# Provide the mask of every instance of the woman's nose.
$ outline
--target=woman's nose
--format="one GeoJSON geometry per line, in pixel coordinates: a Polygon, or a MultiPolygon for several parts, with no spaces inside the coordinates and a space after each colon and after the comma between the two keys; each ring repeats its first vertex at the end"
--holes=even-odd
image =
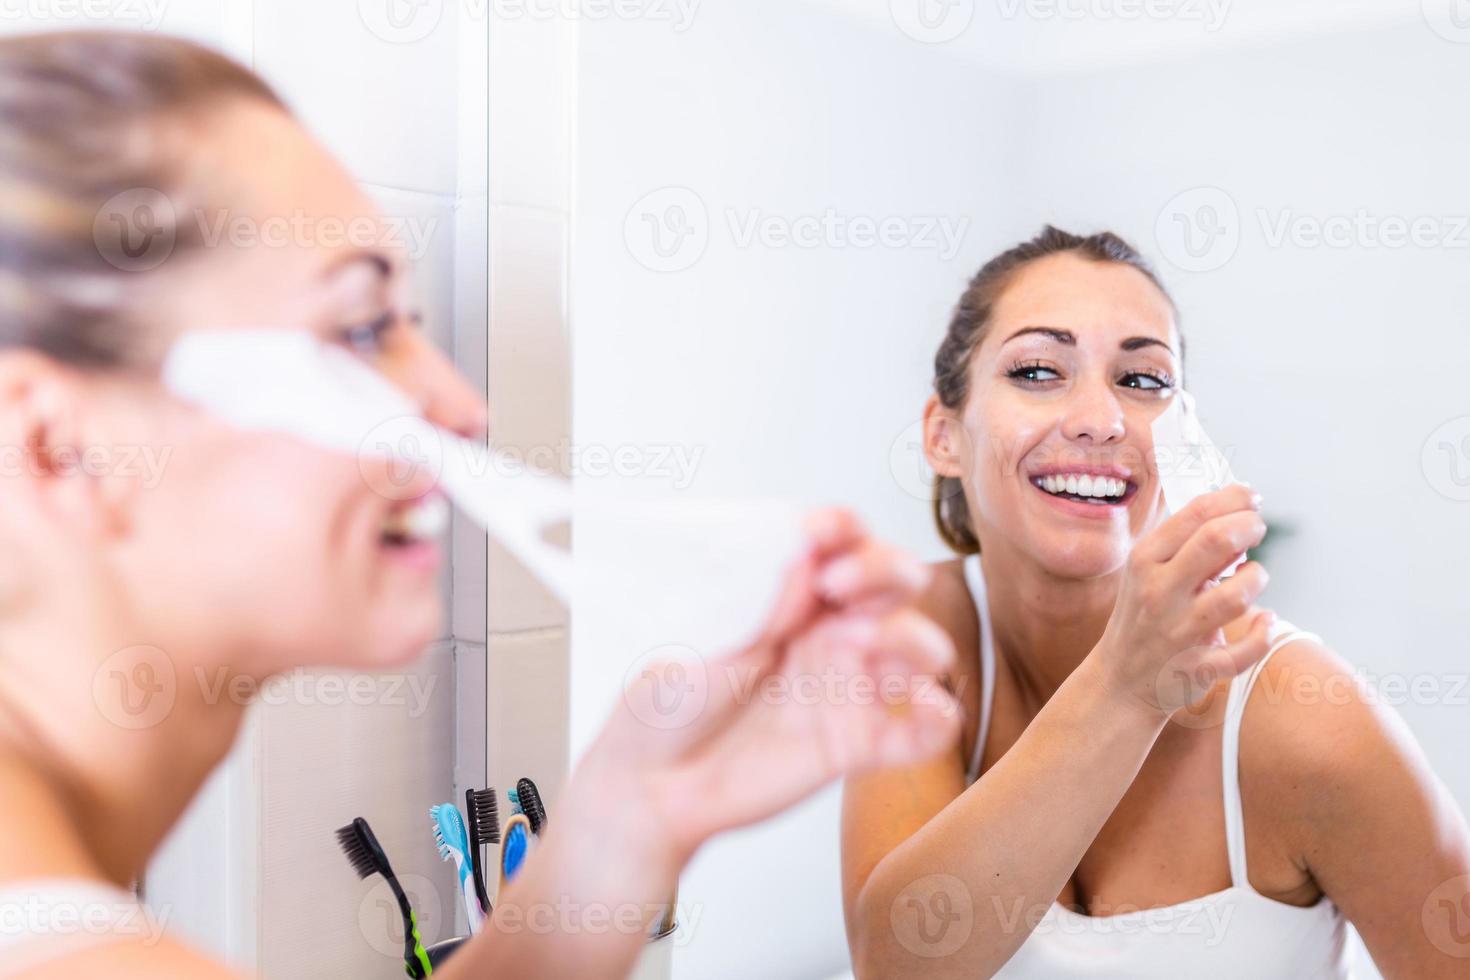
{"type": "Polygon", "coordinates": [[[442,352],[419,330],[410,330],[403,344],[383,366],[384,373],[422,405],[426,419],[436,425],[470,439],[484,438],[489,426],[488,410],[480,393],[461,375],[447,356],[442,352]]]}
{"type": "Polygon", "coordinates": [[[1089,441],[1094,444],[1107,444],[1121,440],[1125,434],[1125,421],[1121,406],[1109,384],[1079,385],[1068,400],[1062,424],[1062,434],[1070,441],[1089,441]]]}

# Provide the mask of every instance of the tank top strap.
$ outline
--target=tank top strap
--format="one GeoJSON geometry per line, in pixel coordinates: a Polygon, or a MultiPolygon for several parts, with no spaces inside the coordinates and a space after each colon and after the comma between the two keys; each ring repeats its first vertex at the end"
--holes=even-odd
{"type": "Polygon", "coordinates": [[[1228,694],[1222,736],[1222,771],[1224,812],[1228,854],[1233,886],[1250,888],[1246,855],[1246,847],[1239,775],[1239,745],[1242,719],[1252,690],[1271,656],[1288,643],[1300,639],[1322,640],[1317,634],[1301,630],[1279,618],[1274,628],[1268,653],[1245,672],[1233,678],[1228,694]]]}
{"type": "Polygon", "coordinates": [[[965,578],[975,604],[980,637],[981,699],[979,723],[971,761],[967,773],[966,785],[973,783],[979,776],[981,763],[991,721],[995,690],[996,658],[993,633],[985,582],[979,554],[966,556],[964,563],[965,578]]]}

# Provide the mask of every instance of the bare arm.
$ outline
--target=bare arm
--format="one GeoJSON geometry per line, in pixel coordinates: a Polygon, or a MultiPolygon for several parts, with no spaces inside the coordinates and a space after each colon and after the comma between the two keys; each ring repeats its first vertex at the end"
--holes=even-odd
{"type": "Polygon", "coordinates": [[[1250,562],[1223,584],[1207,589],[1206,584],[1265,531],[1247,489],[1237,486],[1202,497],[1158,527],[1134,549],[1112,619],[1100,643],[1051,699],[998,764],[967,790],[958,752],[924,766],[852,780],[844,803],[844,882],[850,946],[859,980],[988,976],[1009,960],[1068,879],[1133,779],[1172,712],[1199,697],[1193,679],[1230,677],[1265,654],[1269,612],[1260,614],[1245,637],[1227,646],[1219,629],[1248,610],[1265,585],[1264,569],[1250,562]],[[1178,671],[1191,678],[1191,685],[1167,683],[1178,671]]]}
{"type": "Polygon", "coordinates": [[[1470,971],[1470,837],[1462,813],[1431,769],[1403,720],[1371,689],[1357,682],[1346,663],[1320,644],[1299,640],[1278,652],[1254,691],[1242,738],[1242,771],[1263,773],[1244,782],[1245,801],[1252,811],[1280,813],[1293,859],[1339,907],[1358,930],[1384,977],[1426,980],[1466,976],[1470,971]]]}
{"type": "Polygon", "coordinates": [[[867,864],[886,842],[896,843],[854,891],[861,869],[854,864],[848,884],[849,927],[858,977],[976,977],[996,971],[1028,937],[1030,925],[1059,893],[1140,768],[1167,718],[1117,697],[1098,676],[1097,662],[1090,657],[1062,686],[1010,750],[985,777],[925,821],[915,803],[927,797],[931,802],[963,776],[952,760],[946,768],[883,774],[851,780],[844,803],[844,849],[867,864]],[[886,801],[907,798],[910,802],[888,809],[886,801]],[[964,916],[945,923],[946,909],[964,916]]]}

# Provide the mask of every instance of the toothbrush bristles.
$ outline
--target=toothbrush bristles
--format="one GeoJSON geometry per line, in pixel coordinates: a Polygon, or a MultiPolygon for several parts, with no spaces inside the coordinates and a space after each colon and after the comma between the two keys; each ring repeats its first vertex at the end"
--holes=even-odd
{"type": "Polygon", "coordinates": [[[336,834],[340,846],[358,876],[364,879],[379,871],[371,849],[356,823],[337,829],[336,834]]]}

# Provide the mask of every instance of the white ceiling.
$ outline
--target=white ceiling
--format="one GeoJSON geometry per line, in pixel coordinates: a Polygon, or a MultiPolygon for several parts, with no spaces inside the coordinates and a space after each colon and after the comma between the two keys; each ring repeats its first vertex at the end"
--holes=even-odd
{"type": "Polygon", "coordinates": [[[938,51],[961,55],[995,71],[1026,74],[1052,74],[1183,58],[1223,47],[1258,46],[1305,35],[1417,23],[1430,30],[1427,19],[1459,3],[1463,16],[1470,16],[1470,0],[806,0],[821,7],[865,21],[903,37],[905,24],[938,51]],[[915,19],[919,5],[925,5],[929,26],[915,19]]]}

